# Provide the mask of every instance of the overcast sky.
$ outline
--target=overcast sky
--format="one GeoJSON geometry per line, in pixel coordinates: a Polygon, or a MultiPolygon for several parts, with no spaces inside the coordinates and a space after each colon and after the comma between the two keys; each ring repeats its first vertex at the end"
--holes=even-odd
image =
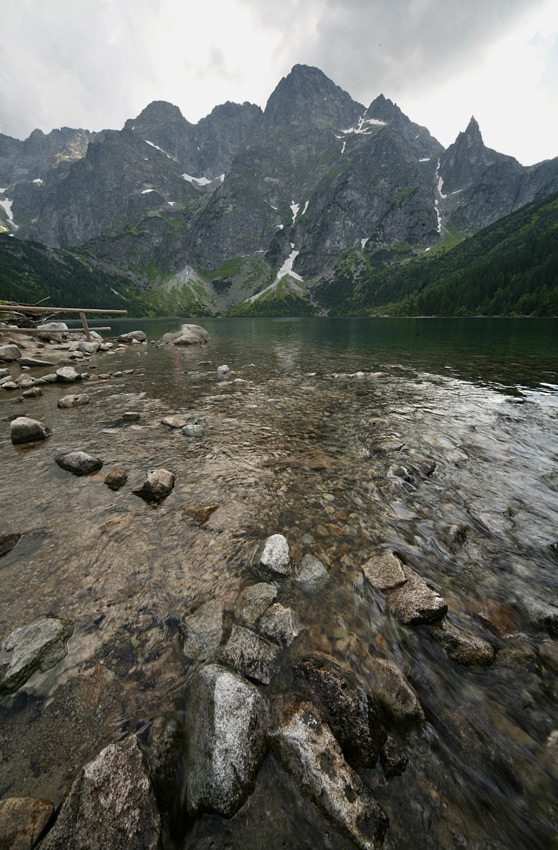
{"type": "Polygon", "coordinates": [[[529,164],[558,155],[558,0],[279,0],[4,0],[0,0],[1,53],[0,66],[0,132],[23,139],[36,127],[46,132],[60,126],[119,129],[153,100],[167,100],[177,105],[189,121],[196,122],[225,100],[254,102],[263,107],[278,82],[297,63],[315,65],[366,107],[380,92],[395,101],[411,119],[426,126],[443,145],[449,145],[475,114],[487,145],[529,164]]]}

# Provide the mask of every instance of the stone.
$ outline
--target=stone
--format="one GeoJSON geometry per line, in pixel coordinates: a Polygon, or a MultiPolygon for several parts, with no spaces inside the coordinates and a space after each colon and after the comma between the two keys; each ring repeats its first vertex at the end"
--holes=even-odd
{"type": "Polygon", "coordinates": [[[311,554],[306,554],[302,559],[293,581],[297,585],[306,593],[311,593],[316,591],[323,587],[329,580],[329,575],[327,569],[322,562],[311,554]]]}
{"type": "Polygon", "coordinates": [[[205,525],[212,515],[220,506],[218,503],[194,506],[190,506],[183,509],[182,515],[191,518],[197,525],[205,525]]]}
{"type": "Polygon", "coordinates": [[[209,333],[201,326],[193,324],[184,324],[179,331],[167,333],[159,340],[159,344],[190,345],[207,345],[211,340],[209,333]]]}
{"type": "Polygon", "coordinates": [[[34,386],[36,382],[36,379],[30,376],[25,374],[21,374],[15,381],[18,387],[22,388],[26,388],[34,386]]]}
{"type": "Polygon", "coordinates": [[[558,607],[533,597],[518,601],[532,625],[538,630],[545,631],[553,638],[558,638],[558,607]]]}
{"type": "Polygon", "coordinates": [[[191,687],[187,704],[185,724],[188,743],[186,759],[186,795],[188,811],[192,814],[202,811],[214,812],[224,817],[230,817],[238,811],[252,791],[265,753],[267,712],[265,703],[257,688],[234,673],[216,664],[212,664],[200,668],[196,673],[191,687]]]}
{"type": "Polygon", "coordinates": [[[17,345],[13,344],[0,345],[0,360],[3,361],[10,362],[19,360],[21,356],[21,350],[17,345]]]}
{"type": "Polygon", "coordinates": [[[431,629],[431,637],[444,648],[452,660],[464,666],[487,666],[493,663],[496,656],[496,652],[493,646],[481,638],[468,633],[457,628],[446,621],[436,626],[431,629]]]}
{"type": "Polygon", "coordinates": [[[96,340],[86,341],[88,340],[80,340],[78,344],[78,350],[83,353],[89,355],[95,354],[99,350],[100,342],[96,340]]]}
{"type": "Polygon", "coordinates": [[[72,383],[80,380],[81,376],[73,367],[69,366],[64,366],[56,370],[57,380],[63,383],[72,383]]]}
{"type": "Polygon", "coordinates": [[[53,339],[57,342],[64,338],[64,333],[51,333],[48,331],[67,331],[68,327],[65,322],[57,321],[41,323],[36,330],[40,331],[37,338],[48,341],[53,339]]]}
{"type": "Polygon", "coordinates": [[[270,744],[276,757],[304,794],[344,833],[362,850],[380,850],[384,845],[384,838],[389,822],[387,816],[365,787],[357,773],[347,764],[338,744],[317,708],[307,701],[294,701],[283,713],[269,736],[270,744]]]}
{"type": "Polygon", "coordinates": [[[90,402],[90,396],[86,393],[79,394],[72,394],[66,395],[59,399],[57,403],[58,408],[63,409],[70,408],[87,404],[90,402]]]}
{"type": "Polygon", "coordinates": [[[117,492],[126,483],[128,476],[126,471],[123,467],[118,467],[108,473],[104,480],[104,482],[109,489],[117,492]]]}
{"type": "Polygon", "coordinates": [[[213,657],[221,642],[223,634],[223,604],[218,600],[210,600],[198,607],[194,613],[183,618],[180,625],[180,629],[183,639],[183,649],[185,657],[199,661],[209,660],[213,657]]]}
{"type": "Polygon", "coordinates": [[[147,337],[145,333],[140,330],[136,330],[118,336],[118,343],[131,343],[135,340],[139,342],[147,341],[147,337]]]}
{"type": "Polygon", "coordinates": [[[277,587],[269,583],[261,582],[249,586],[243,589],[237,598],[234,608],[234,614],[236,619],[241,623],[250,625],[254,624],[276,599],[278,592],[277,587]]]}
{"type": "Polygon", "coordinates": [[[369,675],[369,686],[376,697],[393,719],[396,726],[424,722],[425,715],[417,695],[405,679],[400,669],[391,661],[374,657],[369,659],[366,665],[366,671],[369,675]]]}
{"type": "Polygon", "coordinates": [[[168,497],[174,486],[175,479],[175,475],[171,472],[165,469],[158,469],[149,473],[144,483],[138,488],[131,490],[134,494],[139,496],[147,502],[154,503],[159,503],[168,497]]]}
{"type": "Polygon", "coordinates": [[[280,534],[274,534],[266,539],[259,549],[256,558],[258,564],[266,570],[276,575],[283,576],[291,575],[291,562],[288,542],[284,536],[280,534]]]}
{"type": "Polygon", "coordinates": [[[384,593],[394,589],[403,584],[407,581],[401,561],[394,555],[390,553],[381,553],[373,556],[362,565],[362,570],[367,581],[376,589],[384,593]]]}
{"type": "Polygon", "coordinates": [[[227,375],[230,371],[230,369],[228,365],[224,364],[217,367],[217,373],[219,376],[223,376],[227,375]]]}
{"type": "Polygon", "coordinates": [[[4,381],[0,382],[0,387],[5,390],[10,390],[19,388],[18,387],[18,386],[15,382],[8,379],[7,380],[5,379],[4,381]]]}
{"type": "MultiPolygon", "coordinates": [[[[122,414],[122,420],[125,422],[138,422],[141,418],[141,413],[134,411],[127,411],[122,414]]],[[[104,376],[99,376],[100,379],[104,376]]]]}
{"type": "Polygon", "coordinates": [[[69,621],[53,617],[45,617],[31,624],[17,628],[6,637],[0,646],[0,693],[18,690],[36,670],[46,671],[56,664],[67,654],[66,641],[73,631],[73,624],[69,621]]]}
{"type": "Polygon", "coordinates": [[[44,440],[50,435],[50,430],[46,425],[39,421],[28,417],[18,417],[10,422],[10,435],[12,443],[15,445],[30,443],[44,440]]]}
{"type": "Polygon", "coordinates": [[[29,357],[19,357],[18,363],[20,367],[27,367],[31,368],[36,367],[45,367],[52,368],[53,364],[51,360],[42,360],[37,358],[29,357]]]}
{"type": "Polygon", "coordinates": [[[261,617],[258,623],[258,630],[260,634],[283,647],[287,647],[291,645],[294,640],[302,630],[301,624],[297,615],[291,608],[285,607],[279,603],[273,603],[261,617]]]}
{"type": "Polygon", "coordinates": [[[402,774],[405,770],[408,764],[408,758],[405,752],[398,745],[393,738],[388,737],[383,747],[380,755],[380,759],[385,778],[389,781],[393,778],[402,774]]]}
{"type": "Polygon", "coordinates": [[[21,538],[22,535],[19,533],[0,533],[0,557],[6,554],[12,550],[17,544],[21,538]]]}
{"type": "Polygon", "coordinates": [[[149,734],[146,753],[149,765],[152,784],[160,811],[166,812],[172,810],[181,791],[180,768],[185,744],[183,727],[176,717],[164,715],[160,715],[154,719],[149,734]]]}
{"type": "Polygon", "coordinates": [[[47,834],[41,845],[41,850],[87,850],[91,848],[104,848],[112,850],[159,850],[161,837],[161,822],[149,777],[146,762],[135,735],[131,735],[117,743],[108,746],[92,761],[83,768],[74,782],[53,827],[47,834]]]}
{"type": "Polygon", "coordinates": [[[432,589],[422,577],[408,568],[403,568],[407,580],[404,584],[389,593],[386,598],[386,606],[401,624],[408,625],[416,625],[439,620],[443,618],[447,612],[447,603],[436,591],[432,589]]]}
{"type": "Polygon", "coordinates": [[[339,744],[348,763],[353,767],[373,767],[376,763],[383,745],[387,737],[387,733],[380,718],[380,709],[378,703],[355,681],[351,671],[343,671],[335,661],[326,654],[316,654],[298,659],[293,665],[294,680],[299,690],[319,708],[339,744]]]}
{"type": "Polygon", "coordinates": [[[242,675],[266,685],[270,683],[278,667],[281,651],[278,647],[251,631],[238,625],[233,625],[228,642],[221,650],[220,660],[229,665],[242,675]]]}
{"type": "Polygon", "coordinates": [[[22,398],[26,399],[31,398],[35,398],[39,397],[43,394],[41,388],[35,386],[25,391],[22,394],[22,398]]]}
{"type": "Polygon", "coordinates": [[[54,814],[54,806],[50,801],[26,797],[13,797],[0,800],[0,850],[32,850],[41,834],[54,814]]]}
{"type": "Polygon", "coordinates": [[[86,475],[101,469],[103,465],[103,461],[82,451],[74,451],[60,454],[55,457],[56,464],[61,468],[77,476],[81,476],[86,475]]]}
{"type": "Polygon", "coordinates": [[[185,436],[198,436],[202,434],[204,430],[203,424],[199,423],[188,423],[180,429],[185,436]]]}
{"type": "Polygon", "coordinates": [[[7,368],[0,368],[0,379],[8,377],[11,374],[9,369],[7,368]]]}
{"type": "Polygon", "coordinates": [[[162,424],[174,429],[182,428],[187,424],[187,420],[183,417],[179,415],[169,415],[162,420],[162,424]]]}

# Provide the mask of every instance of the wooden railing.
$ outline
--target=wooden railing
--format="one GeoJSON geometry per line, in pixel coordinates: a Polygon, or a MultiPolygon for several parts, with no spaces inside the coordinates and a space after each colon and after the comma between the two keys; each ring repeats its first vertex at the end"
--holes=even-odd
{"type": "MultiPolygon", "coordinates": [[[[105,309],[94,309],[51,307],[45,307],[22,305],[15,305],[11,304],[3,306],[0,303],[0,312],[13,313],[46,313],[52,316],[61,313],[75,313],[79,314],[87,340],[91,340],[90,331],[85,314],[97,313],[108,314],[116,314],[123,315],[127,314],[127,310],[105,309]]],[[[81,333],[82,331],[78,329],[57,330],[51,329],[47,329],[49,333],[55,334],[66,333],[81,333]]],[[[29,334],[37,334],[43,332],[40,328],[19,328],[17,329],[29,334]]],[[[111,327],[101,327],[94,329],[101,331],[111,330],[111,327]]]]}

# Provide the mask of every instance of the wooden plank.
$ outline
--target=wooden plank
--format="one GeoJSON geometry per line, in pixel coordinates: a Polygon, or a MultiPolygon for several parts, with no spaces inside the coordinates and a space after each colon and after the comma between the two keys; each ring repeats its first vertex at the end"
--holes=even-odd
{"type": "MultiPolygon", "coordinates": [[[[8,334],[11,332],[15,333],[16,332],[24,334],[34,335],[42,333],[48,333],[52,335],[61,334],[83,334],[83,328],[69,328],[65,330],[58,330],[34,328],[14,327],[0,328],[0,333],[4,333],[8,334]]],[[[102,331],[109,331],[113,329],[110,327],[94,327],[90,329],[97,332],[102,331]]]]}
{"type": "Polygon", "coordinates": [[[122,315],[127,314],[128,310],[106,309],[91,309],[55,307],[45,307],[21,305],[6,305],[0,304],[0,312],[10,312],[19,311],[23,312],[66,313],[96,313],[116,315],[117,314],[122,315]]]}

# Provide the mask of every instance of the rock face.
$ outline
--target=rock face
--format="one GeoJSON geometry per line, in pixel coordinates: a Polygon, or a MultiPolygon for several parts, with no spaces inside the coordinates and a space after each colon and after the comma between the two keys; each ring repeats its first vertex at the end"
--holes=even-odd
{"type": "Polygon", "coordinates": [[[101,469],[103,465],[103,461],[82,451],[73,451],[68,453],[60,454],[55,457],[55,461],[59,467],[77,476],[86,475],[101,469]]]}
{"type": "Polygon", "coordinates": [[[137,739],[133,735],[107,747],[94,760],[84,767],[73,784],[54,825],[41,845],[42,850],[84,850],[95,847],[116,850],[128,850],[132,847],[142,850],[159,850],[161,824],[144,757],[138,745],[137,739]]]}
{"type": "Polygon", "coordinates": [[[10,434],[11,440],[14,445],[43,441],[50,435],[50,429],[40,421],[32,419],[28,417],[18,417],[10,423],[10,434]]]}
{"type": "Polygon", "coordinates": [[[149,473],[145,481],[140,487],[133,490],[134,494],[139,496],[147,502],[155,503],[159,503],[165,499],[173,489],[175,480],[175,475],[171,472],[165,469],[158,469],[149,473]]]}
{"type": "Polygon", "coordinates": [[[35,671],[49,669],[59,662],[67,653],[66,642],[73,631],[73,623],[53,617],[47,617],[29,625],[17,628],[7,636],[0,646],[0,693],[16,690],[24,684],[35,671]]]}
{"type": "Polygon", "coordinates": [[[316,708],[310,702],[295,702],[284,714],[270,734],[270,743],[278,759],[300,788],[321,810],[324,814],[362,850],[381,850],[389,819],[364,786],[358,775],[346,763],[340,748],[324,720],[316,708]]]}
{"type": "Polygon", "coordinates": [[[179,332],[173,332],[165,334],[159,341],[160,344],[171,344],[180,346],[197,345],[205,345],[210,343],[211,339],[209,333],[201,326],[193,324],[183,324],[179,332]]]}
{"type": "Polygon", "coordinates": [[[0,801],[0,849],[5,850],[31,850],[54,813],[54,807],[50,801],[31,798],[8,798],[0,801]]]}
{"type": "Polygon", "coordinates": [[[206,811],[215,812],[225,817],[231,817],[242,805],[252,791],[265,750],[266,705],[257,689],[237,675],[217,665],[212,664],[199,669],[193,682],[186,712],[186,730],[188,741],[186,773],[187,806],[190,812],[206,811]]]}
{"type": "Polygon", "coordinates": [[[387,735],[380,718],[378,706],[370,695],[365,693],[361,687],[351,683],[333,659],[323,655],[315,654],[298,660],[292,666],[296,685],[320,710],[340,745],[346,759],[354,767],[371,767],[375,765],[387,735]]]}

